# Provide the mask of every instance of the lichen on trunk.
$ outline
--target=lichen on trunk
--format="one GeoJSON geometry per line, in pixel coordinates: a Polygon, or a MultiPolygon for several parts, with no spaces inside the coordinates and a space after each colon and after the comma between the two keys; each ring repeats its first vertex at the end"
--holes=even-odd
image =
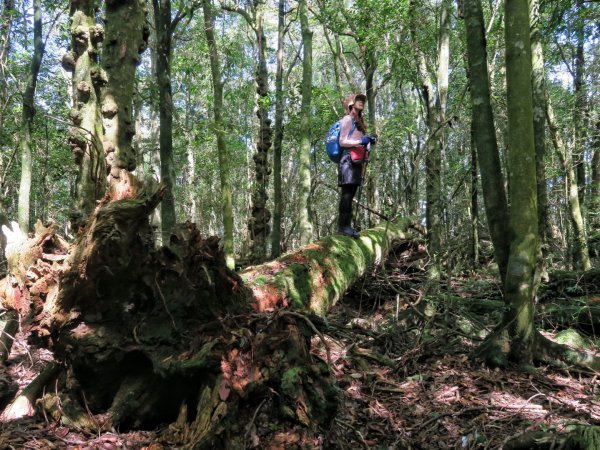
{"type": "Polygon", "coordinates": [[[129,0],[125,1],[109,0],[106,4],[106,25],[102,57],[102,68],[98,76],[105,79],[101,97],[102,124],[104,129],[103,142],[110,185],[128,182],[122,177],[135,169],[137,159],[131,142],[136,130],[132,115],[133,94],[136,69],[140,62],[140,56],[147,46],[147,40],[150,32],[146,19],[147,8],[145,0],[129,0]]]}

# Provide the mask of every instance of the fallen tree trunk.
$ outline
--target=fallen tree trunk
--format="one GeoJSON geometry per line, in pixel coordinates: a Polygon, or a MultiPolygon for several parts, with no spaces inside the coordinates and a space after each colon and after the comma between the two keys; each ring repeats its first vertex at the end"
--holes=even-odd
{"type": "Polygon", "coordinates": [[[596,296],[600,295],[600,269],[595,268],[584,272],[564,271],[552,271],[549,275],[549,282],[541,287],[539,295],[541,299],[561,297],[575,297],[584,295],[591,296],[596,296]]]}
{"type": "Polygon", "coordinates": [[[164,247],[155,249],[147,217],[160,200],[162,190],[151,195],[113,201],[106,197],[98,206],[64,262],[57,296],[48,297],[36,320],[35,335],[53,350],[56,360],[67,369],[56,399],[49,393],[43,401],[52,417],[62,416],[62,422],[83,424],[81,410],[90,409],[95,427],[143,428],[178,421],[169,438],[173,447],[185,444],[191,448],[216,448],[313,446],[322,428],[327,427],[337,407],[337,391],[327,363],[311,355],[311,339],[318,331],[308,317],[283,307],[322,314],[342,296],[345,290],[374,264],[382,261],[396,239],[403,237],[403,228],[393,225],[365,231],[359,241],[334,235],[269,263],[246,270],[242,278],[227,268],[217,238],[202,239],[194,224],[180,224],[164,247]],[[71,418],[66,409],[51,406],[73,402],[71,418]]]}
{"type": "Polygon", "coordinates": [[[404,221],[398,224],[387,223],[361,233],[361,237],[357,240],[339,235],[329,236],[270,262],[245,269],[241,274],[246,286],[252,290],[253,301],[252,306],[258,311],[272,311],[278,308],[289,306],[296,310],[306,311],[324,316],[329,310],[343,295],[349,287],[369,269],[383,262],[395,242],[405,239],[409,221],[404,221]]]}

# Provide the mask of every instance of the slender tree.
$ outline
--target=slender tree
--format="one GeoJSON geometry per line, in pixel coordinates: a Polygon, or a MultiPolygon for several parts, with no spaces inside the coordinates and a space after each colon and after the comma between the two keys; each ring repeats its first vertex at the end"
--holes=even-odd
{"type": "Polygon", "coordinates": [[[539,4],[539,0],[529,0],[529,4],[531,23],[532,78],[534,139],[536,152],[536,169],[538,209],[538,224],[540,240],[544,253],[547,252],[547,242],[549,230],[548,215],[548,202],[546,172],[545,168],[546,146],[546,110],[544,62],[540,29],[539,4]]]}
{"type": "MultiPolygon", "coordinates": [[[[441,10],[437,61],[438,61],[436,90],[430,76],[425,55],[421,49],[418,36],[418,16],[416,12],[416,2],[412,0],[411,5],[413,12],[411,23],[411,36],[413,40],[421,95],[426,113],[426,120],[429,136],[427,140],[426,159],[426,223],[428,231],[428,238],[429,250],[436,258],[441,250],[443,205],[442,198],[441,162],[442,150],[445,144],[445,134],[444,129],[448,90],[449,44],[449,30],[450,2],[446,0],[442,2],[441,10]]],[[[435,270],[431,275],[438,278],[439,274],[435,270]]]]}
{"type": "Polygon", "coordinates": [[[33,167],[32,152],[32,139],[31,135],[34,115],[35,111],[34,101],[38,77],[45,49],[45,45],[42,36],[42,13],[41,0],[34,0],[33,3],[34,24],[33,22],[34,40],[34,47],[29,72],[25,89],[23,93],[22,112],[19,134],[19,145],[21,153],[21,174],[19,191],[18,210],[18,222],[21,230],[28,231],[30,226],[30,206],[31,188],[33,167]]]}
{"type": "Polygon", "coordinates": [[[311,121],[312,74],[312,37],[313,33],[309,25],[307,10],[306,0],[299,0],[299,14],[301,26],[303,51],[302,101],[301,103],[300,132],[299,181],[300,186],[299,193],[299,223],[300,245],[307,245],[312,239],[312,227],[309,216],[309,197],[311,185],[310,159],[311,149],[310,135],[311,121]]]}
{"type": "Polygon", "coordinates": [[[494,256],[498,266],[501,279],[505,280],[508,257],[509,244],[508,207],[502,174],[493,113],[490,98],[485,30],[484,25],[483,13],[480,0],[464,0],[464,15],[468,58],[470,95],[472,110],[473,130],[481,176],[484,203],[491,235],[494,246],[494,256]]]}
{"type": "Polygon", "coordinates": [[[594,138],[592,142],[592,147],[593,151],[591,172],[591,183],[589,215],[590,215],[589,221],[590,235],[594,237],[597,241],[600,237],[600,118],[596,117],[594,128],[594,138]]]}
{"type": "Polygon", "coordinates": [[[11,45],[11,34],[13,19],[15,13],[14,6],[14,0],[4,0],[2,3],[2,9],[0,15],[0,130],[3,130],[4,118],[7,108],[5,107],[8,100],[8,82],[7,63],[11,45]]]}
{"type": "Polygon", "coordinates": [[[573,78],[574,99],[573,112],[573,164],[575,172],[578,190],[579,204],[583,208],[585,196],[585,170],[584,151],[586,135],[586,125],[585,121],[587,96],[584,72],[585,70],[585,59],[584,46],[585,42],[584,21],[584,0],[576,0],[576,9],[577,17],[575,21],[575,72],[573,78]]]}
{"type": "Polygon", "coordinates": [[[221,189],[221,196],[224,232],[223,245],[227,266],[232,269],[235,267],[234,251],[233,220],[232,191],[230,181],[230,172],[225,135],[225,124],[223,118],[223,84],[218,49],[214,34],[215,22],[212,12],[212,0],[203,0],[202,4],[204,16],[204,28],[209,50],[213,92],[214,131],[216,135],[221,189]]]}
{"type": "Polygon", "coordinates": [[[284,46],[285,30],[285,0],[279,0],[278,7],[278,35],[277,64],[275,84],[275,117],[273,151],[273,189],[274,197],[273,220],[273,230],[271,236],[271,257],[276,259],[281,253],[281,238],[283,209],[282,194],[282,148],[284,128],[283,126],[284,104],[283,79],[284,46]]]}
{"type": "Polygon", "coordinates": [[[248,225],[251,241],[250,259],[255,262],[263,261],[266,257],[267,245],[267,239],[270,233],[270,226],[271,214],[267,206],[268,196],[267,192],[268,180],[270,172],[268,153],[272,143],[272,136],[271,119],[269,119],[269,76],[267,64],[267,41],[264,28],[266,0],[256,0],[248,4],[248,10],[241,7],[229,4],[224,0],[220,0],[222,7],[226,10],[240,14],[253,31],[256,39],[257,58],[255,75],[256,87],[256,113],[258,120],[258,133],[255,152],[253,156],[254,166],[254,177],[251,197],[250,214],[248,225]]]}
{"type": "Polygon", "coordinates": [[[589,256],[585,226],[580,201],[576,172],[573,166],[573,160],[566,145],[560,133],[558,125],[556,121],[552,104],[546,95],[546,114],[548,126],[554,147],[564,168],[567,200],[567,206],[572,227],[573,240],[573,257],[575,266],[584,270],[591,269],[591,262],[589,256]]]}

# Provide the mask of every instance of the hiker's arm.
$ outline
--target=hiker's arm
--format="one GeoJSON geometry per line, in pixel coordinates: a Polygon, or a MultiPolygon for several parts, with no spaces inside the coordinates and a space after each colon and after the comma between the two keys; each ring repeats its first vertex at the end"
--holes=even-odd
{"type": "Polygon", "coordinates": [[[340,133],[339,137],[339,141],[340,147],[345,148],[360,146],[363,135],[360,131],[355,128],[351,135],[348,136],[352,128],[352,118],[349,116],[345,116],[342,120],[340,133]]]}

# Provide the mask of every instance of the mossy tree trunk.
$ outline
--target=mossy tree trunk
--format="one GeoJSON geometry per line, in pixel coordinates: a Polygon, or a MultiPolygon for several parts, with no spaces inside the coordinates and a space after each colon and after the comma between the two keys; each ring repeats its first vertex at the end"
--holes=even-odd
{"type": "Polygon", "coordinates": [[[575,49],[575,59],[573,81],[574,96],[573,115],[573,165],[577,181],[579,203],[583,208],[585,196],[586,185],[584,152],[585,154],[585,141],[587,136],[586,129],[586,109],[587,95],[586,82],[584,73],[585,69],[585,60],[584,51],[585,37],[584,24],[585,18],[584,0],[576,0],[576,10],[577,17],[575,21],[575,34],[576,38],[575,49]]]}
{"type": "Polygon", "coordinates": [[[546,93],[546,115],[548,122],[548,127],[552,138],[552,142],[562,164],[565,174],[565,181],[567,197],[567,207],[572,227],[572,241],[574,266],[580,269],[589,270],[591,267],[585,227],[581,205],[579,201],[577,178],[575,170],[572,163],[572,159],[560,133],[555,118],[551,102],[546,93]]]}
{"type": "Polygon", "coordinates": [[[547,253],[548,234],[550,229],[548,219],[548,205],[547,184],[545,167],[546,145],[546,110],[544,61],[539,23],[540,19],[539,12],[539,0],[529,0],[529,4],[531,23],[532,72],[533,113],[534,138],[536,153],[536,166],[538,210],[538,224],[540,243],[543,252],[547,253]]]}
{"type": "MultiPolygon", "coordinates": [[[[596,242],[600,237],[600,117],[596,117],[594,126],[595,136],[593,140],[592,147],[593,154],[592,158],[591,175],[590,206],[588,211],[589,215],[589,223],[590,235],[594,236],[596,242]]],[[[600,250],[596,249],[596,256],[600,250]]]]}
{"type": "Polygon", "coordinates": [[[271,311],[283,306],[289,306],[296,310],[307,311],[324,316],[358,278],[364,275],[367,269],[384,261],[387,255],[397,241],[405,239],[408,221],[404,221],[397,223],[387,223],[361,233],[361,237],[357,240],[337,235],[329,236],[265,264],[247,268],[240,274],[246,285],[252,290],[253,308],[259,311],[271,311]]]}
{"type": "Polygon", "coordinates": [[[212,0],[203,0],[202,4],[204,13],[205,33],[208,44],[213,88],[213,100],[214,130],[216,135],[221,189],[221,196],[224,232],[223,245],[227,266],[232,270],[235,264],[234,255],[233,217],[232,192],[230,181],[230,168],[225,136],[225,123],[223,117],[223,85],[218,50],[214,34],[215,22],[212,12],[212,0]]]}
{"type": "Polygon", "coordinates": [[[103,144],[107,158],[108,181],[112,191],[116,184],[128,184],[128,174],[136,168],[137,158],[132,141],[135,131],[132,108],[136,69],[141,60],[141,53],[145,51],[149,34],[149,28],[146,21],[147,7],[145,0],[128,0],[124,1],[110,0],[106,2],[106,35],[102,49],[102,66],[106,75],[106,87],[102,90],[101,105],[104,131],[103,144]]]}
{"type": "MultiPolygon", "coordinates": [[[[425,55],[420,48],[419,39],[417,35],[419,15],[416,9],[416,2],[411,0],[412,18],[410,28],[417,63],[421,95],[426,113],[426,121],[429,135],[427,140],[426,157],[426,224],[428,232],[428,247],[435,260],[441,251],[443,206],[442,198],[441,157],[445,141],[444,125],[448,88],[449,28],[449,14],[450,2],[446,1],[442,2],[438,43],[437,91],[435,88],[429,72],[425,55]]],[[[439,267],[434,263],[434,270],[430,270],[433,278],[439,277],[439,267]]]]}
{"type": "Polygon", "coordinates": [[[302,83],[301,87],[302,95],[300,119],[299,177],[298,207],[299,209],[298,220],[300,245],[306,245],[312,240],[313,228],[310,220],[309,209],[310,205],[311,177],[310,159],[311,153],[311,122],[312,76],[313,72],[312,61],[312,41],[313,33],[309,25],[306,0],[299,0],[299,12],[301,27],[303,51],[302,76],[302,83]]]}
{"type": "Polygon", "coordinates": [[[508,218],[508,207],[504,185],[496,135],[493,112],[491,106],[484,21],[481,0],[464,0],[464,15],[466,36],[473,125],[475,142],[480,169],[484,202],[487,217],[494,248],[494,257],[498,265],[501,280],[505,280],[510,240],[508,218]]]}
{"type": "Polygon", "coordinates": [[[68,142],[78,168],[74,207],[71,213],[71,225],[76,229],[83,226],[96,205],[96,201],[103,196],[106,190],[106,163],[102,140],[103,131],[100,110],[100,92],[107,82],[105,74],[98,64],[99,46],[104,39],[104,28],[95,22],[95,18],[98,2],[94,0],[71,1],[71,50],[63,56],[62,63],[64,69],[73,72],[73,106],[70,115],[73,126],[70,131],[68,142]]]}
{"type": "Polygon", "coordinates": [[[277,65],[275,81],[275,118],[274,131],[273,154],[273,229],[271,235],[271,258],[277,258],[281,253],[282,223],[283,212],[282,189],[282,147],[284,131],[283,121],[284,107],[283,76],[284,50],[285,26],[285,0],[279,0],[278,7],[278,34],[277,65]]]}
{"type": "Polygon", "coordinates": [[[269,116],[269,76],[267,64],[267,53],[268,47],[264,28],[265,12],[266,4],[265,0],[258,0],[248,3],[247,9],[229,3],[225,0],[219,0],[223,9],[240,14],[254,32],[256,41],[257,58],[255,75],[256,89],[256,113],[258,120],[258,129],[256,147],[256,151],[253,156],[254,168],[250,202],[250,215],[248,219],[248,228],[251,240],[250,259],[256,263],[264,261],[267,255],[267,246],[270,229],[271,213],[267,207],[268,195],[268,182],[271,171],[269,164],[268,152],[271,146],[273,133],[269,116]]]}
{"type": "Polygon", "coordinates": [[[21,152],[21,174],[19,190],[18,209],[18,220],[20,228],[24,231],[29,230],[30,224],[30,207],[31,187],[33,171],[32,150],[32,142],[31,133],[35,111],[34,100],[38,77],[45,47],[42,37],[42,13],[41,0],[33,0],[34,26],[33,32],[34,38],[34,49],[32,57],[26,86],[23,94],[22,115],[19,133],[19,145],[21,152]]]}
{"type": "Polygon", "coordinates": [[[256,2],[254,29],[256,37],[258,56],[256,74],[257,96],[257,115],[259,124],[256,151],[253,156],[254,164],[254,180],[251,199],[251,211],[249,221],[249,230],[252,241],[251,248],[251,258],[255,263],[266,260],[267,240],[270,231],[270,224],[271,214],[267,206],[268,196],[268,182],[270,171],[268,153],[271,146],[272,132],[269,116],[269,104],[268,73],[266,57],[267,49],[266,37],[264,31],[264,14],[262,2],[256,2]]]}
{"type": "Polygon", "coordinates": [[[477,150],[475,142],[474,122],[475,118],[473,117],[474,113],[472,111],[471,126],[470,125],[471,133],[470,145],[471,161],[471,175],[470,184],[471,206],[470,210],[471,222],[471,252],[473,270],[477,268],[479,264],[479,234],[478,230],[479,222],[479,204],[478,200],[479,196],[478,181],[478,167],[477,150]]]}
{"type": "MultiPolygon", "coordinates": [[[[1,5],[0,22],[0,104],[5,105],[8,98],[8,82],[9,78],[7,72],[7,63],[10,51],[13,20],[16,18],[14,0],[4,0],[1,5]]],[[[7,108],[0,108],[0,130],[4,130],[3,126],[5,115],[8,113],[7,108]]]]}
{"type": "Polygon", "coordinates": [[[160,210],[161,222],[162,241],[167,243],[176,222],[175,201],[175,192],[174,194],[176,176],[173,158],[173,145],[172,141],[173,127],[173,108],[171,76],[172,42],[173,31],[171,12],[171,0],[152,0],[156,33],[156,76],[158,87],[159,131],[160,177],[161,181],[166,187],[166,191],[162,201],[160,210]]]}
{"type": "Polygon", "coordinates": [[[509,306],[504,321],[509,328],[511,345],[508,353],[509,359],[521,364],[526,365],[533,363],[533,349],[536,335],[533,321],[534,317],[534,296],[537,288],[535,277],[538,254],[538,222],[537,203],[536,158],[534,141],[531,74],[531,56],[529,11],[526,3],[520,0],[507,0],[505,7],[506,18],[505,25],[508,125],[508,154],[510,189],[510,225],[512,237],[505,283],[505,297],[509,306]]]}

